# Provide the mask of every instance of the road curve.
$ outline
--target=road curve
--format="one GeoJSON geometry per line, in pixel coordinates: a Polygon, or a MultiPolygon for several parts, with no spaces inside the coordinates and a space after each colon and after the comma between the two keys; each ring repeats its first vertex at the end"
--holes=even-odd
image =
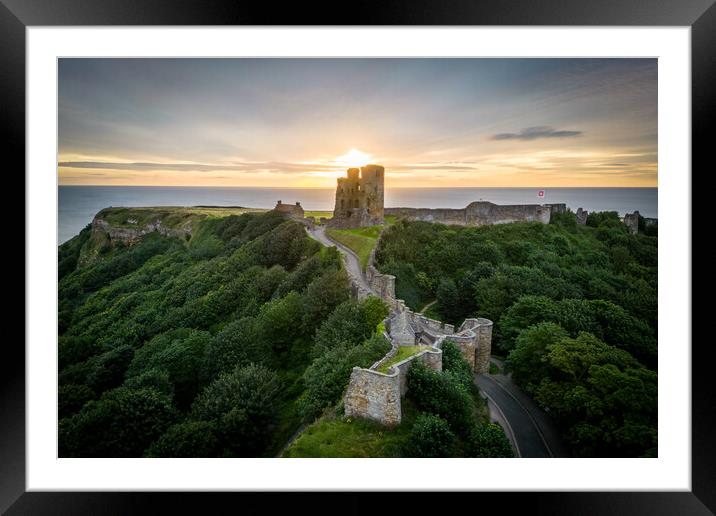
{"type": "Polygon", "coordinates": [[[530,458],[569,457],[568,451],[561,441],[558,432],[547,415],[513,383],[509,377],[504,375],[496,375],[482,374],[475,376],[475,382],[491,403],[497,407],[496,419],[505,425],[508,436],[513,443],[517,456],[530,458]]]}
{"type": "Polygon", "coordinates": [[[341,252],[345,259],[345,264],[349,275],[354,279],[359,282],[362,287],[367,291],[372,291],[361,268],[359,259],[355,253],[347,247],[339,242],[332,240],[325,232],[325,226],[317,225],[312,228],[307,228],[308,234],[314,239],[326,246],[332,246],[337,248],[341,252]]]}

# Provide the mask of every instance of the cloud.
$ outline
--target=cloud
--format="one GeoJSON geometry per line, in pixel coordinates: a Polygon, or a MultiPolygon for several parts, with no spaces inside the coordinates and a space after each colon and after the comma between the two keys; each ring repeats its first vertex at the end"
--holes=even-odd
{"type": "Polygon", "coordinates": [[[229,164],[176,163],[144,162],[116,162],[94,161],[60,161],[57,166],[66,168],[87,169],[124,170],[139,171],[160,171],[212,172],[219,171],[255,171],[259,170],[283,173],[289,173],[299,171],[320,169],[325,170],[333,170],[337,167],[320,164],[307,164],[276,162],[237,162],[229,164]]]}
{"type": "Polygon", "coordinates": [[[493,135],[491,139],[496,140],[515,140],[530,141],[543,138],[556,138],[577,137],[582,135],[582,131],[556,130],[549,126],[535,126],[523,129],[518,133],[500,133],[493,135]]]}

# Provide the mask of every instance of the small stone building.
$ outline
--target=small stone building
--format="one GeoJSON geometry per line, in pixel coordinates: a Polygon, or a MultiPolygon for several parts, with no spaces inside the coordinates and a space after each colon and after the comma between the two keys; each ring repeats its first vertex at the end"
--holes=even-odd
{"type": "Polygon", "coordinates": [[[304,211],[299,201],[294,204],[296,205],[289,204],[285,204],[280,200],[278,200],[274,210],[284,213],[293,218],[300,219],[304,219],[304,211]]]}

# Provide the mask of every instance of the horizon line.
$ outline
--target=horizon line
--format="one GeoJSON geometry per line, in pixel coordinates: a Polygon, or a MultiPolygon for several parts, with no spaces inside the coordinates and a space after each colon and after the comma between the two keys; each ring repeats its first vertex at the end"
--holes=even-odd
{"type": "MultiPolygon", "coordinates": [[[[112,184],[57,184],[58,187],[131,187],[178,188],[211,188],[215,189],[226,188],[281,189],[310,190],[335,190],[335,187],[272,186],[236,185],[160,185],[112,184]]],[[[606,189],[610,188],[633,189],[658,189],[658,185],[652,186],[538,186],[534,186],[530,185],[528,186],[409,186],[385,187],[385,190],[394,189],[423,189],[427,190],[442,189],[466,189],[470,188],[493,189],[555,189],[566,188],[593,189],[597,188],[606,189]]]]}

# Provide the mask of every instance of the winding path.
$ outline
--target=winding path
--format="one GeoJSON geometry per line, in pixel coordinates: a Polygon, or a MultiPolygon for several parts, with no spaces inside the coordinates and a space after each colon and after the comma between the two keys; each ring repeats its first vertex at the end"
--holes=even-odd
{"type": "Polygon", "coordinates": [[[368,291],[372,291],[362,270],[358,256],[354,252],[344,245],[331,239],[325,232],[325,226],[317,225],[312,228],[307,228],[308,234],[314,239],[326,246],[332,246],[337,248],[343,255],[345,259],[345,263],[349,274],[360,283],[363,288],[368,291]]]}

